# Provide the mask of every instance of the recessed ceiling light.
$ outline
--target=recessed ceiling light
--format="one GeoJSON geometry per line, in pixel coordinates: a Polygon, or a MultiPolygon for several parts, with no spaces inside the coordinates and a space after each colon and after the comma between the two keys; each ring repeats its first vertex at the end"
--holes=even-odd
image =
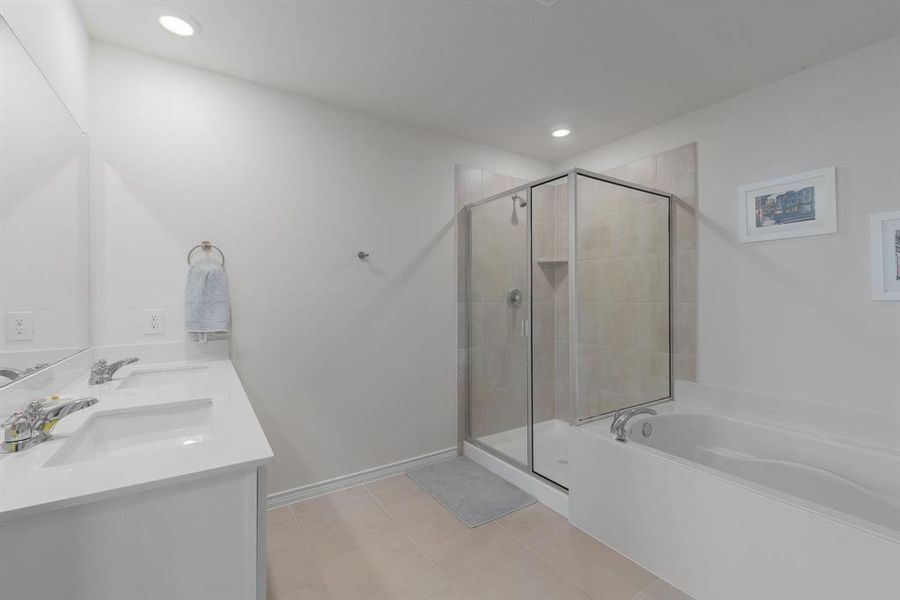
{"type": "Polygon", "coordinates": [[[571,132],[568,128],[559,128],[552,131],[551,134],[553,137],[560,138],[568,136],[571,132]]]}
{"type": "Polygon", "coordinates": [[[182,12],[166,8],[159,11],[158,21],[160,25],[168,31],[176,35],[184,37],[189,37],[200,31],[199,23],[192,17],[182,12]]]}

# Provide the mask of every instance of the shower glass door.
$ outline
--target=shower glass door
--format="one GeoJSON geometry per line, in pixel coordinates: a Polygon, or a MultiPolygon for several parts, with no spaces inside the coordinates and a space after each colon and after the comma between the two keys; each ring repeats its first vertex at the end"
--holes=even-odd
{"type": "Polygon", "coordinates": [[[528,325],[531,306],[529,278],[529,209],[525,190],[469,207],[468,217],[467,288],[465,308],[467,315],[468,414],[467,419],[468,437],[489,450],[526,467],[529,463],[528,431],[529,361],[528,325]]]}
{"type": "Polygon", "coordinates": [[[531,275],[532,279],[532,458],[531,463],[533,472],[563,487],[568,487],[567,468],[567,434],[571,417],[569,354],[569,296],[568,287],[569,223],[568,212],[570,177],[564,176],[533,186],[531,191],[532,237],[531,275]]]}

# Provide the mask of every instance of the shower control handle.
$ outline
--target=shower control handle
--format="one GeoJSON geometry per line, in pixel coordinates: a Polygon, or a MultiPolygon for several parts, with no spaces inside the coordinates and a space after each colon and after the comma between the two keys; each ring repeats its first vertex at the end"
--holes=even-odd
{"type": "Polygon", "coordinates": [[[516,288],[512,288],[508,293],[507,298],[507,302],[509,306],[515,307],[519,307],[522,303],[523,299],[523,295],[520,289],[516,288]]]}

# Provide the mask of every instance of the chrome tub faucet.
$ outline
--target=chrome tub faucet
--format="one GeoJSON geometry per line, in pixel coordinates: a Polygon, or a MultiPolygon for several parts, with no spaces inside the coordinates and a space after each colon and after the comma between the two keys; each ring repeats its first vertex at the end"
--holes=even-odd
{"type": "Polygon", "coordinates": [[[634,408],[616,412],[610,426],[610,432],[615,434],[615,440],[619,442],[627,442],[627,432],[625,428],[628,422],[635,416],[644,414],[649,415],[658,415],[655,410],[647,408],[634,408]]]}
{"type": "Polygon", "coordinates": [[[108,365],[106,359],[101,359],[95,362],[92,367],[89,380],[89,385],[96,385],[109,382],[117,371],[124,366],[139,361],[138,357],[131,357],[114,362],[108,365]]]}
{"type": "Polygon", "coordinates": [[[0,424],[0,454],[19,452],[44,442],[50,439],[52,430],[61,419],[73,413],[92,406],[98,402],[97,398],[91,397],[84,397],[60,403],[36,400],[29,403],[24,410],[12,414],[0,424]]]}

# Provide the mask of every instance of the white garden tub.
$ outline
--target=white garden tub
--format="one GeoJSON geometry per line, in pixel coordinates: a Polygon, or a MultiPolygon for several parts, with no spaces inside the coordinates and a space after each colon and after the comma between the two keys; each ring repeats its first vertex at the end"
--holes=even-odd
{"type": "Polygon", "coordinates": [[[719,390],[719,402],[707,387],[694,384],[676,387],[676,401],[656,406],[659,416],[635,417],[629,425],[628,443],[614,442],[607,420],[576,428],[570,438],[570,517],[573,522],[699,600],[819,600],[832,599],[900,600],[900,448],[892,444],[893,424],[871,422],[872,438],[856,442],[838,436],[842,421],[850,421],[857,432],[865,430],[865,416],[827,408],[814,419],[803,418],[810,405],[790,406],[719,390]],[[816,420],[818,432],[803,427],[816,420]]]}

